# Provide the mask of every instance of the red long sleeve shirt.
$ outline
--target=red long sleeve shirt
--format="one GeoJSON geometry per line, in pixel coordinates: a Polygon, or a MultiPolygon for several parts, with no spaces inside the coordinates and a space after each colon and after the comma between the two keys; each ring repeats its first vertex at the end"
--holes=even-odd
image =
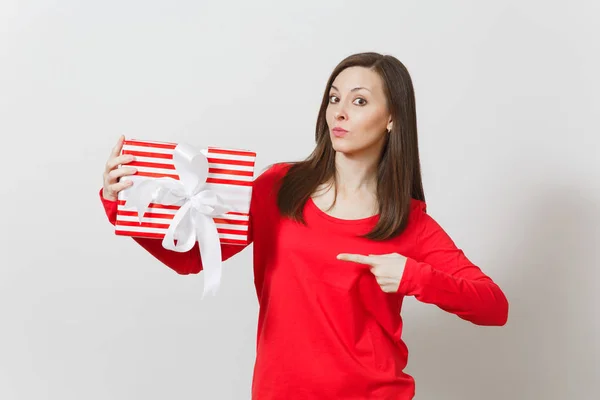
{"type": "MultiPolygon", "coordinates": [[[[288,164],[280,164],[272,167],[255,179],[250,209],[250,240],[254,245],[254,276],[259,305],[256,358],[252,388],[252,398],[261,400],[326,399],[412,399],[415,392],[414,379],[403,371],[407,363],[408,351],[401,337],[403,324],[400,312],[404,296],[414,296],[420,301],[433,304],[477,325],[504,325],[507,319],[508,302],[500,288],[464,255],[440,226],[427,214],[425,202],[413,200],[407,229],[395,238],[378,242],[357,237],[368,232],[376,224],[378,216],[354,220],[342,220],[326,214],[309,199],[303,210],[307,226],[280,216],[276,205],[277,181],[287,170],[288,164]],[[383,254],[396,252],[408,258],[397,293],[383,293],[367,266],[336,260],[338,253],[383,254]]],[[[180,274],[195,274],[203,269],[197,246],[183,254],[163,249],[160,240],[135,238],[139,244],[163,263],[180,274]]],[[[117,203],[101,197],[109,220],[115,224],[117,203]]],[[[222,245],[223,261],[245,248],[237,245],[222,245]]]]}

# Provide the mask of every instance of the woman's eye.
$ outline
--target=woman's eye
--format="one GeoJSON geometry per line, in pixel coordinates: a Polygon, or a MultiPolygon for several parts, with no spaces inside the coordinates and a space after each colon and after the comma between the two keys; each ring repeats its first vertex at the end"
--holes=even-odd
{"type": "MultiPolygon", "coordinates": [[[[361,98],[356,98],[353,103],[354,104],[361,106],[363,106],[367,103],[365,99],[361,98]]],[[[337,96],[333,95],[332,94],[329,98],[330,103],[335,103],[339,101],[339,99],[337,96]]]]}

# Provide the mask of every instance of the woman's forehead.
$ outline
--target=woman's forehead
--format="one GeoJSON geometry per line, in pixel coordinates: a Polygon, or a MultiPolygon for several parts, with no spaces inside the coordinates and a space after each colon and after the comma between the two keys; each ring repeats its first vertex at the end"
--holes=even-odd
{"type": "Polygon", "coordinates": [[[368,68],[362,67],[351,67],[342,71],[333,82],[331,86],[335,86],[338,90],[351,91],[361,88],[374,92],[381,90],[381,79],[377,73],[368,68]]]}

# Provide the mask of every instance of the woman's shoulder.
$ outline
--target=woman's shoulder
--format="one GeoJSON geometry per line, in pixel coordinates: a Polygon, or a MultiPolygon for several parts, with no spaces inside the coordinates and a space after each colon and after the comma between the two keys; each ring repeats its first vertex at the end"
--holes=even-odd
{"type": "Polygon", "coordinates": [[[281,180],[285,175],[291,166],[293,164],[286,162],[281,162],[279,163],[272,164],[263,169],[253,183],[253,191],[258,191],[258,192],[266,194],[267,191],[271,191],[273,188],[277,187],[281,180]]]}
{"type": "Polygon", "coordinates": [[[408,228],[419,230],[421,229],[424,221],[427,217],[427,205],[425,201],[411,198],[409,216],[409,223],[408,228]]]}

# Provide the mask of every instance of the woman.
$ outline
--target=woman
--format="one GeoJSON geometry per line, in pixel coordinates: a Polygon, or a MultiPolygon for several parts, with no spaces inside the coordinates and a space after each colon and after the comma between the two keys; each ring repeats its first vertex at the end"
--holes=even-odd
{"type": "MultiPolygon", "coordinates": [[[[409,73],[401,62],[392,57],[371,52],[349,56],[335,68],[328,82],[316,124],[316,148],[306,161],[273,165],[255,180],[250,208],[250,238],[254,245],[254,269],[256,290],[260,306],[257,337],[257,352],[252,388],[252,397],[260,400],[281,399],[412,399],[415,392],[413,378],[403,372],[407,362],[407,349],[401,338],[402,326],[400,312],[404,296],[413,296],[478,325],[504,325],[507,319],[508,303],[501,289],[463,254],[439,225],[426,212],[419,160],[414,92],[409,73]]],[[[115,222],[117,193],[128,185],[117,181],[120,177],[136,173],[134,168],[117,166],[131,162],[133,157],[121,155],[122,137],[107,163],[101,197],[110,221],[115,222]]],[[[134,239],[162,262],[180,274],[200,273],[202,266],[197,247],[184,254],[165,250],[157,239],[134,239]]],[[[222,245],[224,261],[242,250],[242,246],[222,245]]]]}

